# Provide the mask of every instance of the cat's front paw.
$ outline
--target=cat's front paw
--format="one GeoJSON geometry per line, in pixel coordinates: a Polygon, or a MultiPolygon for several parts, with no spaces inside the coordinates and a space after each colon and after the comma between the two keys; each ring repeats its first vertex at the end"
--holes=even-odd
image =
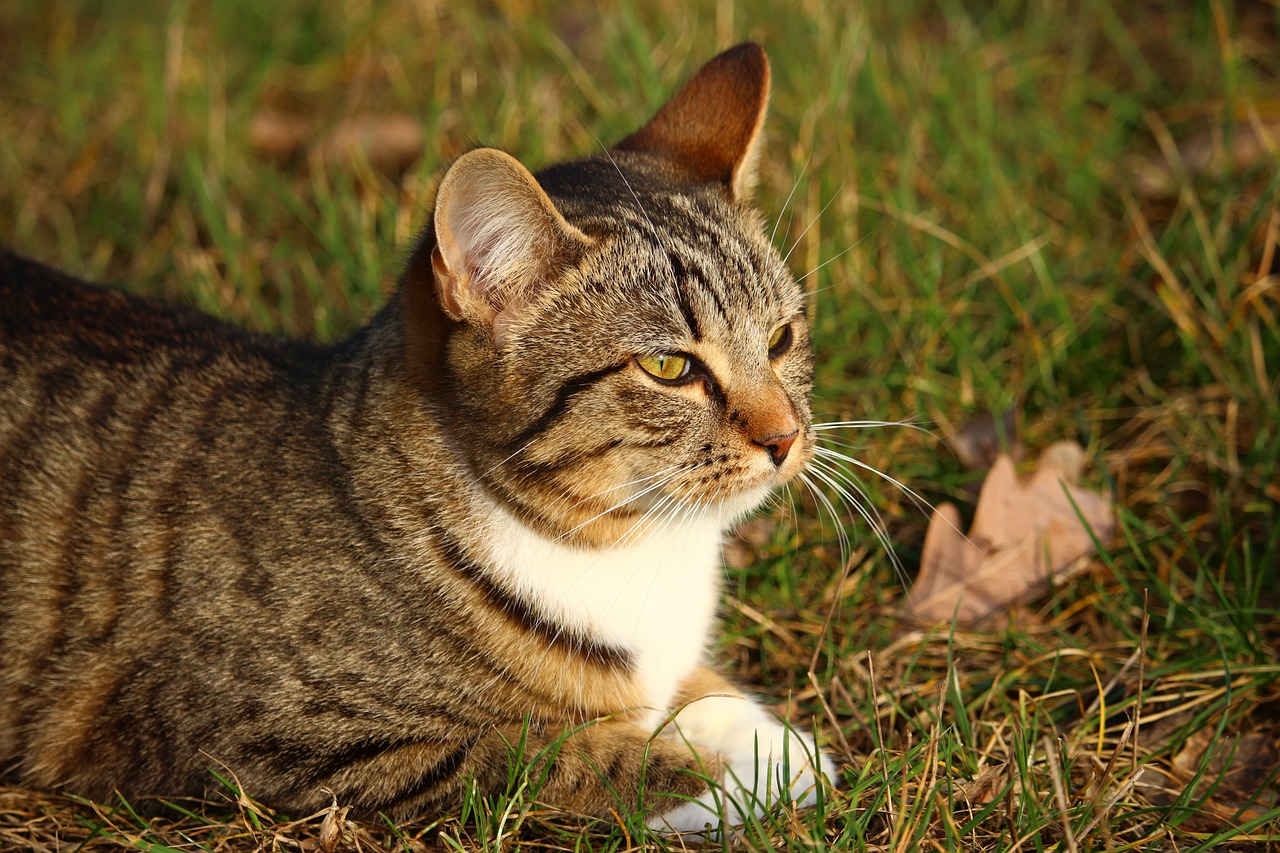
{"type": "Polygon", "coordinates": [[[836,759],[819,751],[811,735],[783,725],[751,699],[734,696],[709,696],[689,704],[674,719],[679,737],[721,758],[724,773],[721,782],[697,798],[685,800],[649,817],[649,827],[667,832],[699,832],[715,836],[722,826],[742,826],[752,815],[762,817],[787,804],[802,808],[816,803],[820,784],[832,785],[836,759]]]}

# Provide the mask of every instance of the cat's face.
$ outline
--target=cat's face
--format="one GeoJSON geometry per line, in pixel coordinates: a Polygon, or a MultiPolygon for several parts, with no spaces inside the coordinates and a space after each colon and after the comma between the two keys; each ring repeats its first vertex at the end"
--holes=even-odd
{"type": "MultiPolygon", "coordinates": [[[[812,362],[804,293],[770,244],[758,217],[742,199],[763,106],[764,85],[743,87],[736,67],[735,84],[749,93],[730,121],[750,125],[750,133],[738,132],[747,148],[728,146],[732,162],[719,165],[724,179],[691,180],[686,160],[675,160],[671,147],[689,140],[646,139],[672,106],[617,150],[533,175],[501,152],[479,150],[461,159],[445,178],[437,208],[433,267],[443,309],[457,324],[448,347],[458,438],[479,478],[511,511],[550,534],[597,545],[625,542],[692,516],[709,516],[729,524],[800,470],[812,455],[810,405],[812,362]]],[[[682,114],[679,127],[731,137],[733,128],[701,127],[682,114]]],[[[705,70],[671,103],[687,102],[705,70]]],[[[694,92],[693,105],[717,93],[694,92]]]]}
{"type": "Polygon", "coordinates": [[[562,396],[568,403],[538,432],[520,433],[511,466],[538,477],[538,465],[555,467],[571,460],[576,496],[600,495],[589,502],[594,514],[631,498],[615,515],[627,518],[642,510],[675,513],[677,506],[707,508],[730,519],[748,510],[805,464],[812,448],[809,407],[812,361],[803,293],[763,235],[755,218],[712,194],[656,196],[642,193],[637,185],[637,197],[628,213],[577,220],[585,232],[598,234],[598,247],[508,329],[500,362],[509,388],[521,399],[544,401],[544,415],[562,396]]]}

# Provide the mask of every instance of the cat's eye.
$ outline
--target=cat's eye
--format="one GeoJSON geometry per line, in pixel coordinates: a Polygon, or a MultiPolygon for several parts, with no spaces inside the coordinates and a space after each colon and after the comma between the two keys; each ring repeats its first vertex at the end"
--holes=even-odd
{"type": "Polygon", "coordinates": [[[687,356],[676,354],[658,354],[660,355],[637,356],[636,360],[642,369],[655,378],[667,382],[679,382],[689,375],[691,368],[691,359],[687,356]]]}
{"type": "Polygon", "coordinates": [[[768,342],[768,350],[771,358],[777,358],[787,351],[790,347],[792,340],[791,324],[785,324],[776,328],[772,333],[768,342]]]}

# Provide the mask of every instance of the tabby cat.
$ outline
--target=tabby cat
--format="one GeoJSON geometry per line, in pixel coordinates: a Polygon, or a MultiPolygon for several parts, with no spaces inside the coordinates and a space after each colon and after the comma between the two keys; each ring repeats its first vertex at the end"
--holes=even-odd
{"type": "Polygon", "coordinates": [[[787,801],[809,804],[832,762],[707,664],[719,589],[721,532],[803,468],[814,452],[809,403],[812,363],[804,293],[772,247],[749,200],[770,78],[763,50],[748,43],[716,56],[643,127],[609,151],[532,174],[508,154],[484,147],[461,156],[444,175],[431,217],[387,306],[349,340],[332,347],[250,334],[201,315],[83,284],[10,253],[0,252],[0,769],[28,785],[61,788],[95,798],[204,795],[212,767],[229,769],[248,794],[297,815],[337,801],[401,819],[458,808],[469,784],[486,793],[505,789],[513,750],[543,779],[539,800],[587,816],[643,808],[652,827],[694,831],[787,801]]]}

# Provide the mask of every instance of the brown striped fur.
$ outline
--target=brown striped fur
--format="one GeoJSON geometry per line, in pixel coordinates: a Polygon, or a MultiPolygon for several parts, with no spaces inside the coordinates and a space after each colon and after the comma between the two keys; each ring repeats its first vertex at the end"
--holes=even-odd
{"type": "MultiPolygon", "coordinates": [[[[684,670],[674,691],[653,693],[637,647],[555,613],[556,599],[531,593],[493,562],[503,530],[527,529],[573,553],[603,554],[708,513],[731,522],[795,472],[809,456],[810,359],[802,293],[769,244],[747,199],[769,80],[763,52],[749,44],[717,57],[650,122],[616,149],[532,175],[507,155],[484,148],[464,156],[444,176],[434,215],[387,306],[352,338],[332,348],[249,334],[198,314],[80,283],[8,252],[0,252],[0,768],[33,785],[64,788],[90,797],[204,794],[213,764],[229,767],[251,795],[297,813],[325,804],[327,787],[341,802],[399,817],[456,808],[470,779],[484,792],[505,786],[511,746],[524,740],[530,758],[576,728],[550,766],[542,801],[591,816],[636,806],[639,790],[703,795],[698,769],[716,779],[722,758],[653,725],[698,697],[736,690],[700,662],[684,670]],[[692,354],[697,372],[679,385],[658,383],[635,359],[666,351],[692,354]],[[768,353],[764,341],[783,322],[787,343],[768,353]],[[644,493],[659,472],[679,467],[668,483],[644,493]]],[[[715,562],[691,570],[715,594],[715,562]]]]}

